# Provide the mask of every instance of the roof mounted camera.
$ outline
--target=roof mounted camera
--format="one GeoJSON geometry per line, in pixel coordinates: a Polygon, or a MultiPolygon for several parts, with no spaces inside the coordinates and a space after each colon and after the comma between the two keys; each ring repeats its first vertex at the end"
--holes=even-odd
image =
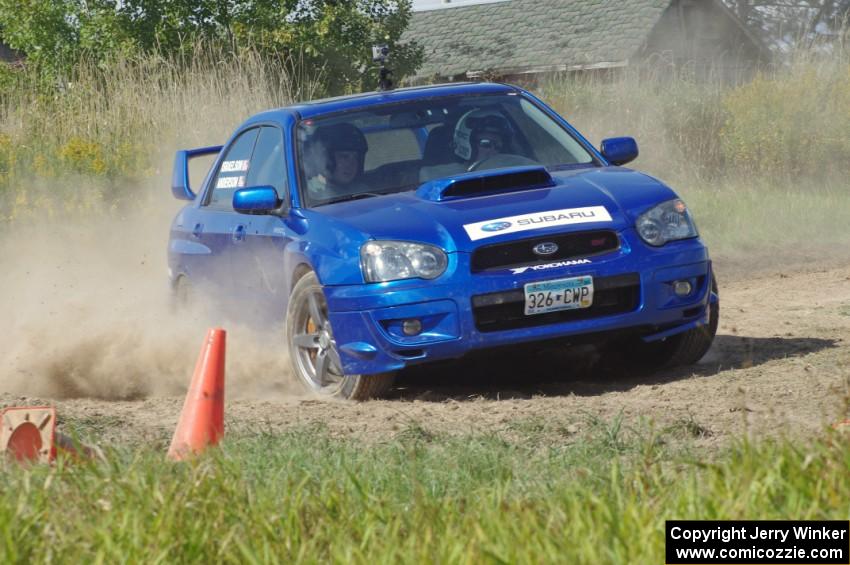
{"type": "Polygon", "coordinates": [[[388,91],[393,89],[393,81],[389,78],[392,74],[392,70],[386,66],[388,59],[389,61],[390,48],[385,44],[372,46],[372,54],[373,62],[380,62],[378,91],[388,91]]]}
{"type": "Polygon", "coordinates": [[[376,45],[372,46],[372,53],[373,61],[383,63],[389,58],[389,47],[385,44],[380,45],[376,45]]]}

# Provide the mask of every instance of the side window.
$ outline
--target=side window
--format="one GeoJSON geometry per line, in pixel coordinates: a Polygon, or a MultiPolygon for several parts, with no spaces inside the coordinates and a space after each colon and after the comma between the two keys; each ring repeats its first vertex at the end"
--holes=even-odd
{"type": "Polygon", "coordinates": [[[246,186],[272,186],[277,190],[278,194],[282,199],[286,200],[286,171],[282,131],[275,127],[263,126],[260,131],[251,161],[251,165],[247,177],[246,186]]]}
{"type": "Polygon", "coordinates": [[[232,198],[234,191],[247,185],[246,179],[250,166],[251,155],[259,133],[259,128],[254,128],[240,134],[229,147],[215,178],[212,193],[206,205],[214,208],[232,210],[232,198]]]}

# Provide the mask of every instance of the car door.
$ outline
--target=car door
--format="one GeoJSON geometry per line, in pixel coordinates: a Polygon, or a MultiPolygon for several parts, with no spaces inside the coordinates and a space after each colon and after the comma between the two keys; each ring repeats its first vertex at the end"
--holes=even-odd
{"type": "Polygon", "coordinates": [[[255,127],[239,133],[224,151],[224,155],[211,179],[200,205],[191,219],[192,226],[187,226],[195,239],[210,251],[205,258],[200,281],[192,281],[210,287],[214,291],[228,295],[239,289],[234,270],[234,258],[244,242],[247,228],[247,217],[235,212],[232,206],[232,195],[238,189],[246,185],[251,156],[259,134],[259,128],[255,127]]]}
{"type": "MultiPolygon", "coordinates": [[[[245,246],[248,253],[239,255],[240,263],[234,271],[238,285],[252,296],[251,304],[256,305],[254,314],[267,314],[279,320],[284,313],[280,311],[286,301],[286,282],[283,258],[285,247],[295,235],[284,222],[281,214],[243,216],[246,220],[245,246]]],[[[289,204],[288,183],[283,132],[278,127],[269,125],[261,128],[252,157],[245,186],[273,186],[283,202],[283,212],[289,204]]]]}

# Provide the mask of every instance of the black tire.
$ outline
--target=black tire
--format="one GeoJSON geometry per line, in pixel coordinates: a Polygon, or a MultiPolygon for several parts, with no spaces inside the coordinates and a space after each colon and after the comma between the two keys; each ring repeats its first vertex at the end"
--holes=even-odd
{"type": "Polygon", "coordinates": [[[297,281],[290,296],[286,319],[286,340],[292,369],[298,381],[310,392],[320,397],[353,400],[365,400],[384,396],[392,387],[395,373],[384,373],[372,375],[349,375],[343,374],[331,326],[327,316],[327,306],[322,287],[314,272],[309,272],[297,281]]]}
{"type": "MultiPolygon", "coordinates": [[[[719,300],[709,305],[709,323],[659,341],[647,343],[638,338],[630,339],[624,342],[618,342],[610,346],[610,350],[624,361],[635,364],[640,367],[650,369],[691,365],[697,363],[709,350],[717,331],[719,320],[719,300]]],[[[716,281],[712,273],[711,286],[711,291],[720,297],[716,281]]]]}
{"type": "Polygon", "coordinates": [[[695,364],[709,351],[717,331],[719,320],[719,293],[714,275],[712,274],[711,292],[715,293],[718,297],[718,301],[709,304],[709,323],[670,338],[675,343],[672,354],[666,364],[668,366],[683,366],[695,364]]]}

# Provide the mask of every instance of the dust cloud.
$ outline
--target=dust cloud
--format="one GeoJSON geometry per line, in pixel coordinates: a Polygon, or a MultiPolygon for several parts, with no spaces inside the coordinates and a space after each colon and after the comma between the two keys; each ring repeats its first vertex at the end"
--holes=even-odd
{"type": "Polygon", "coordinates": [[[260,330],[225,319],[207,304],[174,312],[167,275],[167,246],[169,222],[181,203],[171,199],[164,182],[160,194],[141,206],[123,214],[70,217],[58,215],[52,220],[26,225],[20,222],[0,238],[0,317],[4,336],[0,345],[0,391],[20,395],[54,398],[132,399],[183,394],[186,388],[207,328],[218,324],[228,329],[227,397],[272,397],[300,392],[290,377],[281,335],[269,336],[271,329],[260,330]]]}

